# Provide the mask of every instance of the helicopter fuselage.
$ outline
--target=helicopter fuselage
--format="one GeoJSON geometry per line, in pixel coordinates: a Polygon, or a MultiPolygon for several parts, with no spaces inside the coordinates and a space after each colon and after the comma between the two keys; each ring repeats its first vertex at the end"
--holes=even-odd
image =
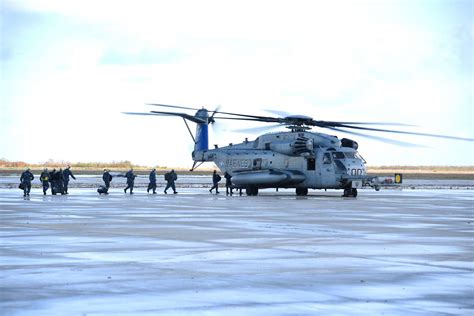
{"type": "Polygon", "coordinates": [[[245,188],[253,187],[260,188],[280,188],[327,189],[337,189],[346,188],[351,185],[352,180],[364,180],[367,176],[365,162],[356,149],[358,144],[349,140],[341,141],[335,136],[301,130],[294,130],[290,132],[281,132],[265,134],[252,141],[247,141],[237,144],[231,144],[227,146],[203,151],[198,150],[193,152],[193,160],[198,161],[213,161],[220,170],[231,174],[233,183],[236,187],[245,188]]]}

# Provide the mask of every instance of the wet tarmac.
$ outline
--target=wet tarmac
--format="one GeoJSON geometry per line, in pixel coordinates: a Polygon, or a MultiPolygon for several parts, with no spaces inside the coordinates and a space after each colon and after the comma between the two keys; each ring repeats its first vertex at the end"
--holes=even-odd
{"type": "Polygon", "coordinates": [[[295,197],[293,190],[264,191],[257,197],[212,195],[204,188],[180,188],[177,195],[167,194],[147,195],[142,188],[133,196],[123,194],[122,189],[114,188],[109,196],[99,196],[93,189],[73,188],[68,196],[42,196],[40,189],[34,189],[30,198],[24,199],[19,189],[0,189],[0,315],[321,315],[474,315],[474,195],[472,190],[389,190],[383,191],[361,190],[357,199],[340,197],[341,191],[316,192],[307,197],[295,197]]]}

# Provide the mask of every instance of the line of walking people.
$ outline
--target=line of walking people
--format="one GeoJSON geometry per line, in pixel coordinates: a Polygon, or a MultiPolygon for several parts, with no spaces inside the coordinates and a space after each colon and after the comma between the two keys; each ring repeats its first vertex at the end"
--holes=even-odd
{"type": "MultiPolygon", "coordinates": [[[[124,174],[126,175],[116,175],[116,177],[125,177],[127,186],[123,189],[126,194],[128,189],[130,194],[133,194],[135,184],[135,180],[136,176],[132,168],[124,174]]],[[[97,190],[99,194],[107,194],[110,187],[110,182],[112,181],[113,177],[108,169],[104,169],[104,172],[102,178],[104,182],[104,185],[99,187],[97,190]]],[[[167,185],[164,191],[165,195],[170,187],[173,189],[174,194],[178,193],[175,187],[175,182],[177,179],[177,174],[172,170],[165,174],[165,180],[167,181],[167,185]]],[[[157,184],[156,169],[152,169],[149,175],[149,183],[147,189],[147,193],[150,193],[151,190],[153,194],[156,194],[157,184]]]]}
{"type": "MultiPolygon", "coordinates": [[[[167,183],[163,194],[167,194],[168,189],[172,189],[174,194],[177,194],[175,182],[178,178],[178,177],[174,169],[169,172],[164,174],[164,178],[167,183]]],[[[104,186],[100,186],[97,190],[99,194],[108,194],[108,190],[110,186],[110,182],[112,181],[112,175],[110,174],[110,170],[104,169],[103,179],[104,183],[104,186]]],[[[132,167],[130,170],[125,173],[126,180],[127,186],[123,189],[126,194],[128,189],[130,194],[133,194],[134,184],[136,176],[134,172],[132,167]]],[[[152,169],[149,175],[149,183],[147,189],[147,193],[156,194],[157,184],[156,169],[152,169]]],[[[211,194],[214,189],[216,194],[219,194],[219,182],[221,181],[221,177],[214,169],[212,177],[212,181],[213,185],[209,191],[211,194]]],[[[231,180],[232,176],[226,172],[224,176],[226,180],[226,195],[233,195],[233,185],[231,180]]],[[[242,195],[242,189],[239,189],[239,194],[242,195]]]]}
{"type": "MultiPolygon", "coordinates": [[[[68,189],[70,178],[77,180],[68,165],[63,171],[63,169],[48,171],[48,167],[44,169],[40,176],[40,181],[42,185],[43,193],[45,196],[50,186],[52,195],[61,194],[61,195],[68,194],[68,189]]],[[[109,169],[104,169],[102,177],[104,184],[97,189],[98,194],[107,194],[111,184],[113,177],[126,177],[126,187],[123,189],[126,194],[128,189],[130,194],[133,194],[135,183],[135,179],[137,176],[132,168],[124,174],[119,174],[112,176],[109,169]]],[[[31,189],[31,183],[34,179],[34,175],[29,168],[21,174],[19,188],[23,190],[25,196],[29,196],[31,189]]],[[[179,177],[173,168],[171,171],[164,174],[164,178],[166,182],[166,186],[164,190],[165,195],[170,188],[173,190],[173,194],[177,194],[175,182],[179,177]]],[[[147,193],[156,194],[157,186],[157,178],[156,169],[152,169],[149,175],[149,183],[147,189],[147,193]]],[[[210,193],[215,189],[215,194],[219,194],[219,184],[221,177],[215,169],[212,176],[212,185],[210,193]]],[[[224,176],[226,180],[226,195],[233,195],[232,176],[226,172],[224,176]]],[[[240,188],[240,195],[242,195],[242,191],[240,188]]]]}
{"type": "MultiPolygon", "coordinates": [[[[135,179],[137,176],[134,172],[133,168],[132,168],[124,174],[126,175],[116,175],[116,177],[125,177],[127,186],[123,189],[126,194],[128,189],[130,194],[134,194],[133,192],[135,184],[135,179]]],[[[172,170],[164,175],[167,184],[163,192],[167,195],[167,191],[170,187],[172,189],[174,194],[177,194],[175,182],[178,178],[176,173],[173,168],[172,170]]],[[[108,169],[104,169],[104,172],[102,178],[104,182],[104,185],[99,187],[96,191],[100,194],[107,194],[110,187],[110,182],[112,181],[113,177],[108,169]]],[[[147,189],[147,193],[156,194],[157,184],[157,180],[156,169],[152,169],[149,175],[149,183],[147,189]]]]}

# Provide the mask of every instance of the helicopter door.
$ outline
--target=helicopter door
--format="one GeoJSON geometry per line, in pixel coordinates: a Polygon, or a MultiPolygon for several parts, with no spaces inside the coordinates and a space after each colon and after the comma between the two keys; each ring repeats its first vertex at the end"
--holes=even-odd
{"type": "Polygon", "coordinates": [[[324,188],[328,188],[335,187],[336,185],[336,180],[335,169],[333,161],[330,153],[327,152],[323,154],[322,159],[322,168],[318,171],[320,171],[321,181],[321,186],[324,188]]]}
{"type": "Polygon", "coordinates": [[[306,161],[306,183],[307,187],[317,187],[318,183],[317,182],[316,165],[316,159],[313,157],[308,157],[306,161]]]}

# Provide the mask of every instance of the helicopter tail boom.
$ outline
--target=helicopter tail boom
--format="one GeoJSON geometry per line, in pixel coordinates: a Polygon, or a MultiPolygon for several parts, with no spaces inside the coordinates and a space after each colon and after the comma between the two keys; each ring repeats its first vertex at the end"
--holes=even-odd
{"type": "Polygon", "coordinates": [[[208,150],[208,142],[209,144],[208,135],[208,125],[207,121],[203,123],[197,123],[196,130],[195,143],[194,150],[197,151],[204,151],[208,150]]]}

